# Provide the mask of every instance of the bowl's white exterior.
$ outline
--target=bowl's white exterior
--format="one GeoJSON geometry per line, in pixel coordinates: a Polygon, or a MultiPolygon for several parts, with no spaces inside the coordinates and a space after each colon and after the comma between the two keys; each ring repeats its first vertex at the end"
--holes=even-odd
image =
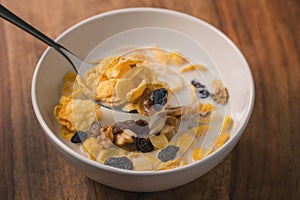
{"type": "Polygon", "coordinates": [[[57,40],[78,55],[84,57],[99,43],[112,35],[129,29],[143,27],[160,27],[172,29],[183,33],[201,43],[211,57],[222,76],[224,82],[230,92],[230,97],[232,113],[235,123],[231,139],[221,148],[204,159],[180,168],[164,171],[137,172],[113,168],[99,164],[80,155],[70,148],[56,136],[55,129],[57,125],[53,115],[53,108],[59,99],[59,89],[64,74],[71,69],[66,60],[51,48],[47,49],[37,64],[32,83],[32,101],[35,113],[46,135],[51,142],[58,150],[65,159],[80,170],[89,177],[105,185],[124,190],[135,191],[158,191],[173,188],[185,184],[198,178],[217,165],[232,149],[238,141],[242,134],[247,124],[252,111],[254,100],[254,85],[250,70],[246,61],[236,46],[222,33],[210,25],[198,19],[184,14],[169,10],[149,8],[133,8],[113,11],[92,17],[77,24],[63,33],[57,40]]]}

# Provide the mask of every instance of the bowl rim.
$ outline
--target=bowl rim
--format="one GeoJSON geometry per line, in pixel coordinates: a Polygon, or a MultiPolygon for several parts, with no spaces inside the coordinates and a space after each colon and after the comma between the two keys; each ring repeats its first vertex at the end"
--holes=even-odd
{"type": "Polygon", "coordinates": [[[36,82],[38,73],[42,63],[44,59],[49,53],[52,48],[48,47],[43,53],[38,62],[35,69],[32,80],[31,92],[33,109],[37,118],[45,133],[55,144],[69,155],[78,160],[94,167],[113,173],[131,175],[141,175],[145,176],[158,175],[173,173],[180,171],[184,171],[190,168],[192,168],[196,165],[200,165],[208,161],[216,159],[217,155],[223,150],[233,148],[241,136],[248,123],[253,111],[254,104],[255,98],[255,90],[253,77],[248,63],[239,48],[221,31],[212,25],[200,19],[190,15],[181,12],[168,9],[147,7],[136,7],[132,8],[125,8],[108,11],[89,17],[73,25],[60,34],[54,41],[58,41],[74,30],[83,25],[92,21],[96,20],[100,18],[107,17],[112,15],[136,12],[152,12],[178,16],[178,17],[185,18],[189,20],[194,21],[217,33],[221,37],[232,47],[243,61],[243,66],[249,75],[250,81],[250,100],[246,110],[246,115],[245,122],[237,127],[235,136],[229,139],[223,146],[212,153],[208,156],[202,159],[177,168],[165,170],[157,171],[138,171],[121,169],[108,166],[99,163],[81,155],[70,147],[68,146],[55,135],[47,125],[45,121],[42,116],[37,103],[36,88],[36,82]]]}

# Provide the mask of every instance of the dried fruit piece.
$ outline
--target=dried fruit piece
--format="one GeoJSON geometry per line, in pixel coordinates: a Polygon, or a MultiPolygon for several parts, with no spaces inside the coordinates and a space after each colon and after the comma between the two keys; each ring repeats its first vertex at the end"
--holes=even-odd
{"type": "Polygon", "coordinates": [[[166,170],[175,168],[186,165],[187,163],[185,159],[181,157],[176,158],[175,160],[171,160],[163,163],[156,169],[158,170],[166,170]]]}
{"type": "Polygon", "coordinates": [[[157,89],[151,92],[150,99],[150,101],[154,110],[158,111],[162,110],[166,103],[167,103],[168,97],[168,90],[164,88],[160,88],[158,89],[157,89]]]}
{"type": "Polygon", "coordinates": [[[151,142],[156,149],[160,149],[164,147],[169,143],[167,138],[166,135],[162,134],[158,135],[154,135],[149,138],[151,142]]]}
{"type": "Polygon", "coordinates": [[[144,153],[150,152],[154,150],[154,147],[151,142],[148,138],[137,138],[139,137],[135,138],[135,141],[136,149],[144,153]]]}
{"type": "Polygon", "coordinates": [[[150,83],[152,84],[148,84],[147,88],[144,91],[141,97],[138,99],[136,108],[139,113],[146,116],[151,116],[155,114],[157,112],[162,110],[166,105],[168,101],[169,97],[169,90],[168,90],[166,85],[159,83],[150,83]]]}
{"type": "Polygon", "coordinates": [[[71,139],[71,142],[74,143],[81,143],[85,141],[88,137],[88,134],[85,132],[81,131],[77,131],[73,136],[71,139]]]}
{"type": "Polygon", "coordinates": [[[205,86],[198,81],[194,80],[192,80],[191,83],[195,88],[205,88],[205,86]]]}
{"type": "Polygon", "coordinates": [[[205,90],[205,86],[198,81],[194,80],[192,80],[191,83],[196,89],[199,94],[199,97],[202,98],[206,98],[210,96],[210,92],[206,89],[205,90]]]}
{"type": "Polygon", "coordinates": [[[210,96],[210,95],[209,91],[205,89],[202,89],[198,91],[200,99],[201,98],[206,98],[210,96]]]}
{"type": "Polygon", "coordinates": [[[104,163],[104,165],[107,165],[113,167],[122,169],[133,170],[133,163],[126,157],[111,157],[107,159],[106,159],[104,163]]]}
{"type": "Polygon", "coordinates": [[[179,151],[179,147],[172,145],[170,145],[160,151],[158,154],[158,158],[163,162],[166,162],[172,160],[177,156],[177,152],[179,151]]]}

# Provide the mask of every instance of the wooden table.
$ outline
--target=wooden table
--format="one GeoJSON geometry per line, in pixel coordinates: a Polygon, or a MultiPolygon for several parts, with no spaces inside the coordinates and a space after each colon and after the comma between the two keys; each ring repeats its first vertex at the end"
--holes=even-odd
{"type": "Polygon", "coordinates": [[[33,0],[20,0],[16,1],[0,0],[1,3],[53,38],[57,37],[61,32],[79,21],[96,14],[115,9],[129,7],[156,7],[172,9],[183,12],[207,21],[227,34],[243,52],[249,63],[254,77],[256,90],[256,100],[253,114],[249,124],[240,141],[231,153],[220,164],[207,174],[193,182],[175,189],[153,193],[136,193],[117,190],[99,184],[86,177],[66,162],[56,151],[45,137],[33,111],[31,103],[31,82],[36,63],[46,48],[42,43],[8,23],[0,20],[0,141],[0,179],[1,183],[0,192],[1,199],[176,199],[224,199],[300,199],[300,37],[300,0],[185,0],[172,0],[168,1],[160,0],[141,1],[137,0],[104,0],[100,1],[94,0],[79,1],[69,0],[53,0],[49,1],[33,0]]]}

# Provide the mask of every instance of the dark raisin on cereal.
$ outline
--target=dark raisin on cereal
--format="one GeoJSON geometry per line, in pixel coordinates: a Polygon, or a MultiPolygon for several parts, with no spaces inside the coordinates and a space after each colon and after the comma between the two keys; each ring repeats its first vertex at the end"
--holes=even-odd
{"type": "Polygon", "coordinates": [[[117,125],[119,124],[114,124],[112,127],[112,131],[113,135],[116,135],[123,132],[123,130],[117,125]]]}
{"type": "Polygon", "coordinates": [[[73,136],[71,139],[71,142],[74,143],[79,143],[83,142],[88,138],[88,134],[85,132],[81,131],[77,131],[73,136]]]}
{"type": "Polygon", "coordinates": [[[150,99],[150,101],[154,109],[154,110],[158,111],[162,110],[166,103],[167,103],[168,95],[168,90],[164,88],[161,88],[157,89],[151,92],[150,99]]]}
{"type": "Polygon", "coordinates": [[[210,96],[210,94],[208,90],[204,89],[200,90],[199,89],[199,94],[200,98],[206,98],[210,96]]]}
{"type": "Polygon", "coordinates": [[[111,157],[109,158],[104,161],[104,165],[107,165],[113,167],[122,169],[133,170],[133,163],[126,157],[111,157]]]}
{"type": "Polygon", "coordinates": [[[177,152],[179,151],[179,147],[172,145],[170,145],[160,151],[158,155],[158,157],[162,162],[166,162],[172,160],[176,157],[177,152]]]}
{"type": "Polygon", "coordinates": [[[141,127],[143,127],[148,126],[148,122],[144,120],[140,119],[136,121],[135,120],[135,124],[141,127]]]}
{"type": "Polygon", "coordinates": [[[135,108],[134,110],[130,110],[129,113],[138,113],[138,112],[135,108]]]}
{"type": "Polygon", "coordinates": [[[206,89],[205,90],[205,86],[198,81],[194,80],[192,80],[191,83],[197,90],[198,94],[199,92],[199,97],[202,98],[206,98],[210,96],[210,92],[206,89]]]}
{"type": "Polygon", "coordinates": [[[151,142],[148,138],[137,138],[139,137],[135,138],[135,143],[136,149],[144,153],[150,152],[154,150],[154,147],[151,142]]]}
{"type": "Polygon", "coordinates": [[[205,86],[199,82],[195,80],[192,80],[191,83],[194,87],[199,88],[205,88],[205,86]]]}

